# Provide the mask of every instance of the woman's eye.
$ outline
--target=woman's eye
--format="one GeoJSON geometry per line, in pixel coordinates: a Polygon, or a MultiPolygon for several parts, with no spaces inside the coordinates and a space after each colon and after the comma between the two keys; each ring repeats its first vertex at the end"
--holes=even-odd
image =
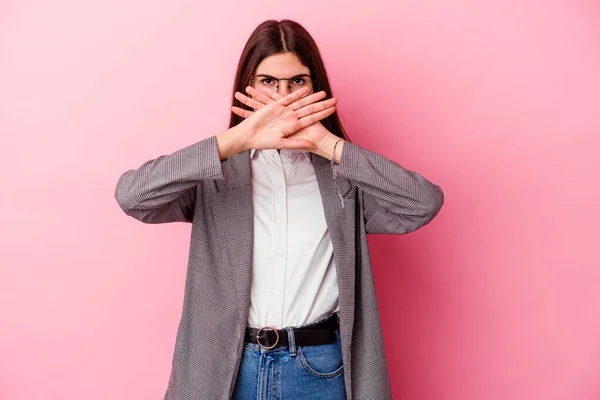
{"type": "Polygon", "coordinates": [[[298,78],[294,78],[292,82],[295,85],[302,85],[306,83],[306,82],[305,78],[300,77],[298,78]]]}
{"type": "Polygon", "coordinates": [[[273,80],[269,78],[265,78],[260,82],[264,85],[268,86],[273,84],[273,80]]]}

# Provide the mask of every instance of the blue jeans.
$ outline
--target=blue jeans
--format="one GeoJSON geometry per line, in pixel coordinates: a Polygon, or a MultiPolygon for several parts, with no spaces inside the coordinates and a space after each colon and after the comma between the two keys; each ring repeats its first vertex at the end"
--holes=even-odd
{"type": "MultiPolygon", "coordinates": [[[[289,339],[289,345],[279,345],[271,349],[265,349],[254,343],[245,342],[239,371],[232,399],[243,400],[308,399],[331,400],[346,400],[344,379],[340,331],[336,328],[336,341],[330,344],[299,346],[295,345],[292,328],[286,327],[289,339]]],[[[309,326],[327,318],[330,314],[303,326],[309,326]]]]}

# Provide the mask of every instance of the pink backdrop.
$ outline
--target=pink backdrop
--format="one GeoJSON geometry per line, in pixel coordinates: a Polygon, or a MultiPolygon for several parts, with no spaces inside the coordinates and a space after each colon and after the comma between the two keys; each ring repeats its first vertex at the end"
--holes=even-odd
{"type": "Polygon", "coordinates": [[[0,208],[0,400],[62,399],[161,399],[166,387],[183,296],[190,228],[189,224],[143,225],[122,213],[112,195],[120,172],[224,130],[227,124],[234,70],[243,45],[253,28],[264,19],[290,17],[304,24],[320,44],[346,128],[354,141],[419,172],[444,188],[446,203],[432,224],[406,236],[374,236],[370,239],[394,398],[409,400],[600,400],[600,240],[598,226],[600,119],[600,6],[595,1],[415,0],[356,3],[352,9],[346,1],[254,2],[141,1],[5,0],[0,3],[0,208]]]}

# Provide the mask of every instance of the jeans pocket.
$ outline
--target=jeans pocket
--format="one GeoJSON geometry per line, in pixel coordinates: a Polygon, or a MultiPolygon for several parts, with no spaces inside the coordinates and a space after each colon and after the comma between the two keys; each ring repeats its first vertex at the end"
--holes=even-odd
{"type": "Polygon", "coordinates": [[[338,338],[334,343],[319,345],[297,346],[297,357],[303,369],[308,373],[319,378],[332,378],[340,375],[343,371],[343,363],[341,345],[338,338]]]}

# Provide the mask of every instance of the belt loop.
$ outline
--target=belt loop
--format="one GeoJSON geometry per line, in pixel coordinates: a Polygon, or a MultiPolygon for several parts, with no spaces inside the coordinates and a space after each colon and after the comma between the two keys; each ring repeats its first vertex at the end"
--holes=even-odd
{"type": "Polygon", "coordinates": [[[287,332],[290,355],[291,357],[295,357],[296,355],[296,348],[294,330],[292,327],[286,327],[287,332]]]}

